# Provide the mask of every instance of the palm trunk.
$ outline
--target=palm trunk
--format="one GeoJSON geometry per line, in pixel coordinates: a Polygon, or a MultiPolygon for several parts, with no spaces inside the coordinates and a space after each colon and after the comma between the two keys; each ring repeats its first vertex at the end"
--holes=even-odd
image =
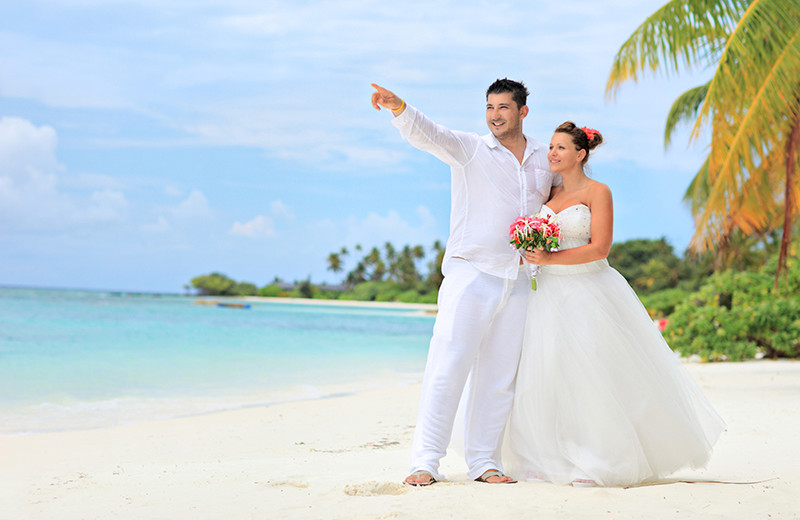
{"type": "Polygon", "coordinates": [[[800,114],[797,115],[787,143],[786,162],[785,201],[783,232],[782,237],[775,282],[775,287],[778,287],[780,276],[786,273],[787,266],[786,264],[791,241],[792,225],[792,218],[794,211],[794,201],[792,196],[793,190],[795,172],[797,145],[800,140],[800,114]]]}
{"type": "Polygon", "coordinates": [[[716,247],[716,252],[714,262],[714,271],[716,272],[724,270],[730,267],[729,256],[730,239],[733,231],[733,220],[729,214],[726,219],[724,230],[718,240],[716,247]]]}

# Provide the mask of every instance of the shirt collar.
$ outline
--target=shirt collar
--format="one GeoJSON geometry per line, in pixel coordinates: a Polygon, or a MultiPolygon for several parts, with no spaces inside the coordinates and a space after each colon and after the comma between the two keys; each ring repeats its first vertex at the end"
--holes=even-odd
{"type": "MultiPolygon", "coordinates": [[[[542,144],[538,141],[532,138],[526,134],[523,134],[526,139],[526,144],[525,157],[532,153],[538,151],[542,144]]],[[[495,148],[503,146],[496,138],[492,133],[487,133],[482,138],[485,144],[490,148],[495,148]]]]}

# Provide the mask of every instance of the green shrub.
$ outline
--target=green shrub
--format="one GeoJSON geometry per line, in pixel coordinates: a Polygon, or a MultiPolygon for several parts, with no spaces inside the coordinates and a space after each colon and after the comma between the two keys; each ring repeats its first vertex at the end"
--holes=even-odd
{"type": "Polygon", "coordinates": [[[258,295],[264,297],[286,297],[288,293],[275,284],[271,284],[258,289],[258,295]]]}
{"type": "Polygon", "coordinates": [[[417,302],[423,304],[437,304],[438,291],[436,292],[432,292],[421,294],[417,302]]]}
{"type": "Polygon", "coordinates": [[[196,277],[191,280],[192,286],[198,290],[200,295],[224,296],[235,295],[234,291],[237,282],[223,274],[215,272],[210,274],[196,277]]]}
{"type": "Polygon", "coordinates": [[[758,272],[740,272],[728,271],[713,274],[703,286],[675,308],[665,331],[665,336],[671,347],[685,356],[698,355],[701,359],[710,361],[751,359],[760,355],[772,358],[783,357],[800,358],[800,272],[796,261],[789,262],[787,278],[781,281],[778,287],[774,286],[776,262],[772,261],[758,272]]]}
{"type": "Polygon", "coordinates": [[[233,289],[233,294],[240,296],[254,296],[258,294],[258,290],[255,284],[247,282],[238,282],[233,289]]]}
{"type": "Polygon", "coordinates": [[[345,300],[368,301],[374,301],[379,293],[382,283],[380,282],[363,282],[353,287],[349,290],[343,293],[340,297],[340,299],[345,300]]]}
{"type": "Polygon", "coordinates": [[[653,319],[660,319],[673,313],[677,305],[685,301],[691,293],[688,291],[678,288],[671,288],[662,290],[649,294],[645,294],[639,295],[642,302],[653,319]]]}
{"type": "Polygon", "coordinates": [[[375,297],[375,301],[383,302],[404,301],[399,298],[404,291],[396,282],[382,282],[378,288],[378,291],[375,297]]]}

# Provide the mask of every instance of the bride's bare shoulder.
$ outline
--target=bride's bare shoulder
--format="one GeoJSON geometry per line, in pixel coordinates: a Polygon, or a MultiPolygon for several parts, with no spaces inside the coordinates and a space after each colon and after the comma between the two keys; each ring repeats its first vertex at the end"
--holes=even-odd
{"type": "Polygon", "coordinates": [[[593,208],[610,207],[612,204],[612,197],[610,188],[605,184],[594,180],[593,183],[588,187],[587,200],[587,206],[593,208]]]}
{"type": "Polygon", "coordinates": [[[605,184],[596,180],[592,180],[592,182],[588,188],[588,191],[591,197],[597,196],[604,197],[608,196],[609,198],[611,195],[611,191],[609,187],[605,184]]]}

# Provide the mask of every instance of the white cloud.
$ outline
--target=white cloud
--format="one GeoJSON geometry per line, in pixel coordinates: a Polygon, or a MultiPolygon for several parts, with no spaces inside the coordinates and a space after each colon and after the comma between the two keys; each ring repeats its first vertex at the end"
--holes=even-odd
{"type": "Polygon", "coordinates": [[[232,235],[253,238],[270,238],[276,236],[275,219],[291,224],[296,220],[296,216],[289,206],[280,200],[275,200],[270,203],[270,213],[271,217],[259,215],[244,224],[236,220],[228,232],[232,235]]]}
{"type": "Polygon", "coordinates": [[[193,222],[200,221],[205,221],[213,219],[214,213],[210,207],[206,197],[198,190],[192,190],[188,196],[175,207],[170,209],[169,213],[177,220],[193,222]]]}
{"type": "Polygon", "coordinates": [[[436,240],[443,238],[437,235],[436,221],[429,209],[420,205],[416,210],[417,215],[420,219],[420,223],[415,225],[406,220],[396,210],[389,210],[384,216],[370,211],[364,219],[351,218],[347,221],[345,234],[342,243],[348,245],[360,244],[364,247],[370,247],[390,242],[396,247],[422,245],[426,248],[436,240]]]}
{"type": "Polygon", "coordinates": [[[86,209],[85,214],[86,219],[92,221],[112,221],[120,219],[128,208],[129,204],[125,196],[121,191],[107,189],[100,191],[96,191],[91,194],[89,198],[89,204],[86,209]]]}
{"type": "Polygon", "coordinates": [[[233,225],[229,232],[231,235],[242,236],[252,238],[260,238],[271,237],[275,235],[274,224],[271,219],[262,215],[259,215],[250,221],[243,224],[237,221],[233,225]]]}
{"type": "Polygon", "coordinates": [[[0,171],[5,176],[13,176],[19,181],[23,181],[33,173],[37,172],[42,173],[48,172],[52,173],[60,168],[56,158],[57,136],[55,130],[50,126],[45,125],[37,127],[29,121],[21,118],[13,117],[1,117],[0,122],[0,164],[4,167],[0,171]]]}
{"type": "Polygon", "coordinates": [[[294,221],[296,217],[291,208],[280,200],[275,200],[270,204],[271,214],[276,217],[285,220],[290,221],[294,221]]]}
{"type": "Polygon", "coordinates": [[[87,195],[67,191],[63,186],[62,169],[56,158],[57,136],[53,128],[46,125],[38,127],[29,121],[21,118],[3,117],[0,121],[0,227],[17,232],[26,230],[51,231],[102,223],[117,222],[124,218],[129,205],[123,192],[109,187],[105,180],[99,185],[91,183],[92,177],[80,178],[81,187],[89,189],[96,188],[87,195]]]}

